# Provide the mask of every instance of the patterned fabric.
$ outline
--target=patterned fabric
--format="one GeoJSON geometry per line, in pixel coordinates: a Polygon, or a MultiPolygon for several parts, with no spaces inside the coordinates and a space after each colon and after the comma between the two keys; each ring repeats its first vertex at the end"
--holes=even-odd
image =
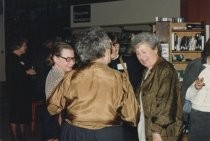
{"type": "Polygon", "coordinates": [[[180,135],[182,123],[182,110],[183,106],[182,101],[179,90],[179,88],[180,90],[178,77],[176,71],[173,66],[173,65],[168,62],[164,59],[160,58],[151,70],[147,77],[142,83],[140,91],[141,91],[142,101],[145,117],[146,138],[147,137],[151,137],[153,132],[161,133],[161,137],[176,137],[180,135]]]}
{"type": "Polygon", "coordinates": [[[64,76],[64,72],[63,72],[56,67],[54,65],[51,70],[50,70],[46,79],[45,91],[46,95],[46,99],[48,99],[53,91],[59,83],[63,78],[64,76]]]}

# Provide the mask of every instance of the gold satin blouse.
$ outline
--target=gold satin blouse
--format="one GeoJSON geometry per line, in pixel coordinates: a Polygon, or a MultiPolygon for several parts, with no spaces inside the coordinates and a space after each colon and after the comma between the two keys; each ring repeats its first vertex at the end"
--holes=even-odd
{"type": "Polygon", "coordinates": [[[66,107],[68,117],[66,120],[68,123],[79,127],[91,129],[99,129],[105,127],[117,125],[121,124],[123,120],[129,123],[135,127],[138,122],[138,118],[139,106],[136,99],[131,85],[129,81],[126,76],[119,72],[108,67],[107,65],[99,63],[92,63],[91,65],[79,71],[72,71],[67,74],[64,79],[57,87],[50,97],[48,101],[48,111],[53,115],[61,112],[66,107]]]}

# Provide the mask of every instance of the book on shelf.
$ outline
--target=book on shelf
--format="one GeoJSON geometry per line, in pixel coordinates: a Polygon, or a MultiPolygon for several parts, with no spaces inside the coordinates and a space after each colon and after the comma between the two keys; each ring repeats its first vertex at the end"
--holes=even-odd
{"type": "Polygon", "coordinates": [[[206,41],[210,38],[209,33],[210,35],[210,25],[206,25],[205,29],[205,33],[206,41]]]}
{"type": "Polygon", "coordinates": [[[203,23],[198,23],[200,24],[194,23],[196,24],[186,24],[186,28],[189,29],[204,29],[205,27],[203,23]]]}
{"type": "Polygon", "coordinates": [[[169,44],[167,43],[161,43],[161,56],[167,60],[168,62],[169,60],[169,44]]]}
{"type": "Polygon", "coordinates": [[[177,70],[177,74],[178,74],[179,81],[183,81],[184,75],[184,70],[177,70]]]}
{"type": "Polygon", "coordinates": [[[176,33],[172,33],[171,40],[171,47],[172,51],[200,51],[204,49],[205,40],[204,35],[203,35],[200,33],[196,33],[195,36],[187,36],[179,37],[176,33]]]}
{"type": "Polygon", "coordinates": [[[175,33],[172,33],[171,38],[171,50],[174,51],[175,49],[175,33]]]}
{"type": "Polygon", "coordinates": [[[172,33],[171,40],[171,47],[172,51],[180,51],[181,38],[179,37],[178,36],[176,33],[172,33]]]}

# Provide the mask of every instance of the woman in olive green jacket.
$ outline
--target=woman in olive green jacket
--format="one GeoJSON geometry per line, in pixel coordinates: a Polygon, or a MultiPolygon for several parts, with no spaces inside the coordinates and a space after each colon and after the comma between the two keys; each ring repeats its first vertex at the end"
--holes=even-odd
{"type": "Polygon", "coordinates": [[[178,140],[178,138],[181,132],[182,120],[182,103],[179,90],[179,82],[177,74],[172,64],[167,61],[161,57],[161,53],[159,40],[154,34],[150,33],[141,33],[136,35],[132,38],[132,42],[135,47],[136,53],[139,60],[147,69],[144,76],[144,80],[142,82],[139,94],[139,98],[142,105],[141,115],[140,119],[139,128],[139,140],[142,141],[146,140],[151,141],[174,141],[178,140]],[[145,136],[142,130],[142,129],[145,130],[145,136]]]}

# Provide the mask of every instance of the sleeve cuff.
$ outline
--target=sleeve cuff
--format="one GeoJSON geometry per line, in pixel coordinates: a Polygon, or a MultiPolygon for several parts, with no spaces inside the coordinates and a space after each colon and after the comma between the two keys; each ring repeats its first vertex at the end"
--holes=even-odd
{"type": "Polygon", "coordinates": [[[155,133],[159,133],[160,134],[162,130],[162,127],[156,124],[153,124],[152,127],[152,132],[155,133]]]}
{"type": "Polygon", "coordinates": [[[57,114],[61,112],[61,109],[54,105],[48,105],[47,108],[48,112],[52,115],[53,115],[57,114]]]}

